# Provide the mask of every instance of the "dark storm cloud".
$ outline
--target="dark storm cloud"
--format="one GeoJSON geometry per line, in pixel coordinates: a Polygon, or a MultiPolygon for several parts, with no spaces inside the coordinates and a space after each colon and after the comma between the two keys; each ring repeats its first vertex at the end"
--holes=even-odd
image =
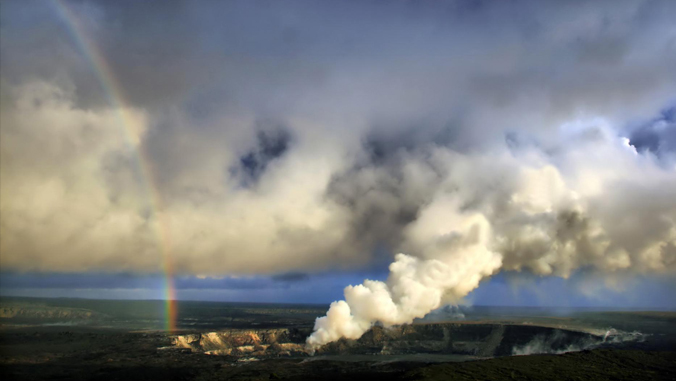
{"type": "Polygon", "coordinates": [[[273,280],[279,282],[300,282],[308,280],[310,278],[309,274],[305,273],[297,272],[291,272],[289,273],[279,274],[272,277],[273,280]]]}
{"type": "Polygon", "coordinates": [[[9,1],[0,4],[0,78],[2,130],[1,235],[3,268],[34,271],[110,271],[159,273],[165,257],[160,248],[169,246],[176,270],[183,275],[202,276],[217,287],[223,274],[271,274],[369,267],[383,259],[377,252],[409,251],[420,257],[434,257],[460,234],[451,227],[473,212],[489,220],[493,249],[512,268],[565,276],[579,266],[593,265],[605,271],[666,271],[671,268],[674,204],[667,189],[673,184],[673,169],[667,164],[656,170],[643,149],[663,155],[673,147],[673,116],[653,117],[672,104],[676,88],[676,37],[672,20],[676,5],[673,1],[355,2],[274,1],[194,2],[64,1],[86,36],[102,54],[126,102],[111,106],[97,75],[52,3],[9,1]],[[576,213],[584,223],[565,231],[560,221],[576,213]],[[645,233],[628,215],[644,216],[653,230],[645,233]],[[639,199],[654,199],[654,204],[629,202],[619,190],[639,199]],[[625,127],[638,120],[653,121],[636,130],[625,127]],[[640,151],[639,156],[623,143],[626,135],[640,151]],[[629,246],[622,236],[639,237],[629,246]],[[571,255],[570,247],[589,255],[571,255]]]}
{"type": "Polygon", "coordinates": [[[291,135],[282,127],[264,127],[259,130],[257,134],[257,146],[239,158],[240,166],[233,169],[233,175],[241,177],[244,185],[249,185],[257,180],[264,172],[269,162],[279,158],[288,150],[291,143],[291,135]]]}

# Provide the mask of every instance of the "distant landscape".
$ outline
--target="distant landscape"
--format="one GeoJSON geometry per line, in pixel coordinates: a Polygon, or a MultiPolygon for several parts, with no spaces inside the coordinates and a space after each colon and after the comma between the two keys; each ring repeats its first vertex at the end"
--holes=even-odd
{"type": "Polygon", "coordinates": [[[585,380],[676,380],[676,0],[43,0],[0,0],[0,380],[191,380],[396,380],[585,380]]]}
{"type": "Polygon", "coordinates": [[[668,379],[676,367],[676,311],[618,311],[577,308],[560,309],[480,306],[446,308],[410,325],[387,327],[377,325],[357,340],[341,339],[323,346],[313,354],[306,349],[305,340],[312,332],[314,320],[326,311],[326,305],[195,302],[178,302],[177,332],[164,331],[164,301],[13,298],[0,299],[0,368],[5,379],[143,379],[147,377],[166,377],[170,379],[346,379],[386,376],[392,379],[470,379],[477,374],[494,379],[526,379],[550,372],[550,379],[570,379],[565,375],[553,370],[570,362],[579,364],[565,372],[571,376],[585,367],[605,367],[610,360],[621,374],[597,372],[598,379],[668,379]]]}

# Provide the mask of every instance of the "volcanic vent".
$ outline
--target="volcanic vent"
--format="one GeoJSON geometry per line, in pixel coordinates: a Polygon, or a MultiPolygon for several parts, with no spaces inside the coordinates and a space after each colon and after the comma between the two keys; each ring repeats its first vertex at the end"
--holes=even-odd
{"type": "MultiPolygon", "coordinates": [[[[433,354],[464,355],[483,358],[516,354],[515,349],[528,347],[532,342],[547,342],[547,348],[541,348],[539,352],[549,352],[553,353],[585,349],[604,343],[604,337],[588,333],[570,330],[537,326],[509,324],[449,323],[406,325],[387,328],[376,325],[357,340],[343,339],[324,345],[315,351],[315,355],[388,355],[433,354]]],[[[208,354],[255,357],[305,356],[310,354],[305,345],[305,339],[310,333],[310,329],[270,329],[234,330],[181,335],[172,337],[174,346],[190,349],[195,352],[208,354]]]]}

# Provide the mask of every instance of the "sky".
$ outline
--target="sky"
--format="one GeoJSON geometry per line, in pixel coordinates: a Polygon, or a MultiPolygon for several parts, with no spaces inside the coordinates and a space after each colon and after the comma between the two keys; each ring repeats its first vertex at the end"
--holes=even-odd
{"type": "Polygon", "coordinates": [[[171,275],[178,299],[234,301],[328,303],[345,298],[354,316],[368,320],[386,314],[401,323],[445,304],[559,306],[676,309],[676,148],[676,2],[668,0],[562,1],[225,1],[8,1],[0,2],[0,295],[63,297],[162,299],[171,275]],[[359,313],[360,306],[384,299],[384,310],[359,313]]]}

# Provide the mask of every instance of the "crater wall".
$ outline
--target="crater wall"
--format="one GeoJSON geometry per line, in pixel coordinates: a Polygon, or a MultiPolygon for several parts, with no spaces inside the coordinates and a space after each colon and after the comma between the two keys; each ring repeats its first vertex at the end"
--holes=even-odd
{"type": "MultiPolygon", "coordinates": [[[[450,323],[432,323],[408,325],[386,328],[376,325],[357,340],[341,339],[323,346],[315,352],[319,355],[346,355],[363,354],[378,355],[421,354],[453,354],[483,357],[505,356],[515,354],[527,354],[518,351],[535,350],[552,353],[583,349],[602,343],[603,337],[584,332],[539,326],[498,324],[450,323]]],[[[207,354],[242,356],[261,356],[266,357],[307,355],[305,347],[305,338],[311,333],[309,329],[255,329],[251,330],[229,330],[173,336],[171,341],[176,346],[207,354]]]]}

